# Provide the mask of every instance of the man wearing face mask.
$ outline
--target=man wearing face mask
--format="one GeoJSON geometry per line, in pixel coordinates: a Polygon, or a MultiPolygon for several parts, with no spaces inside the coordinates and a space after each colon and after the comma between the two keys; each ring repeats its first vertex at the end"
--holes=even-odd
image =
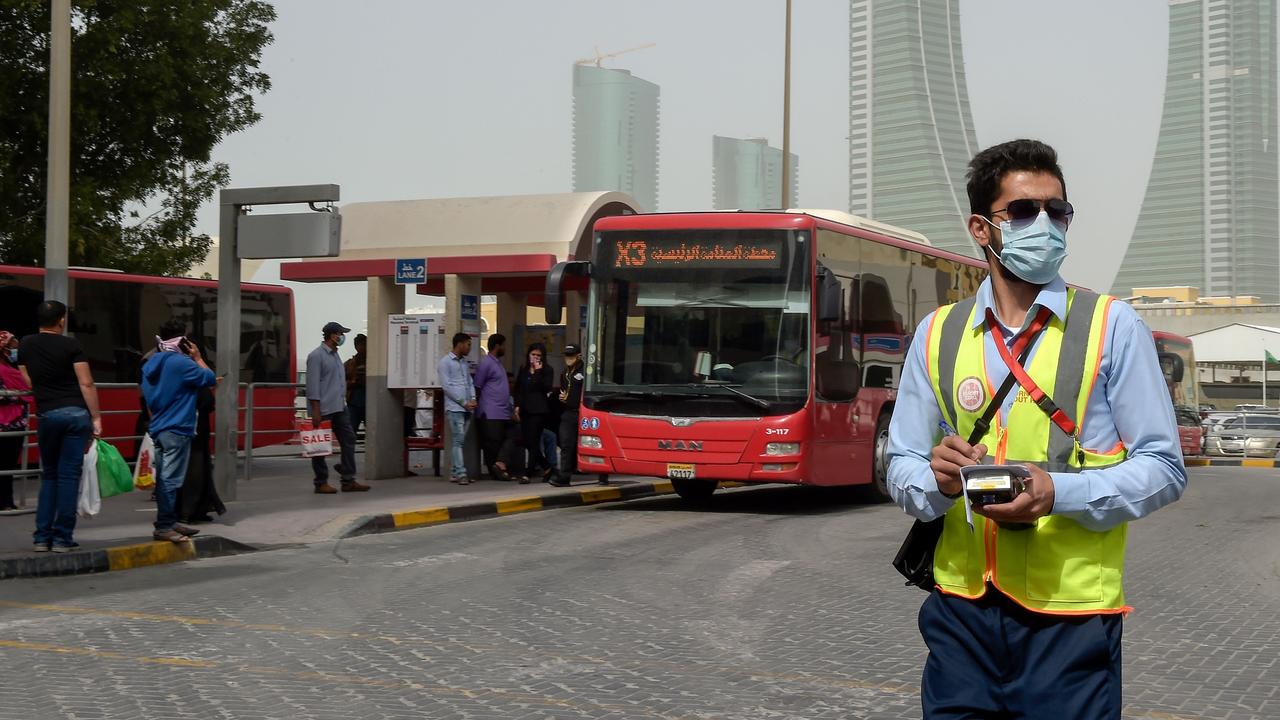
{"type": "MultiPolygon", "coordinates": [[[[365,492],[371,488],[356,481],[355,449],[356,437],[346,405],[346,382],[344,365],[338,354],[338,348],[344,344],[345,336],[349,329],[336,322],[329,322],[322,329],[323,343],[307,356],[306,392],[311,418],[317,428],[323,420],[331,423],[333,434],[340,446],[340,461],[335,467],[341,478],[341,487],[344,492],[365,492]]],[[[328,483],[329,472],[326,457],[311,457],[314,475],[314,492],[318,494],[333,494],[338,491],[328,483]]]]}
{"type": "Polygon", "coordinates": [[[970,163],[967,187],[971,209],[968,227],[991,269],[975,297],[940,309],[921,322],[907,357],[890,431],[888,487],[895,502],[920,521],[943,520],[933,559],[933,587],[919,614],[919,626],[929,651],[921,683],[924,717],[1120,718],[1121,706],[1121,626],[1126,607],[1122,586],[1126,525],[1180,498],[1186,484],[1175,421],[1150,331],[1129,306],[1110,297],[1068,288],[1059,274],[1073,213],[1054,149],[1036,140],[1015,140],[982,151],[970,163]],[[1030,473],[1025,489],[1010,502],[973,506],[973,528],[967,523],[959,468],[976,464],[1023,465],[1030,473]],[[997,398],[1011,374],[1010,391],[997,398]],[[998,400],[988,422],[987,405],[998,400]]]}

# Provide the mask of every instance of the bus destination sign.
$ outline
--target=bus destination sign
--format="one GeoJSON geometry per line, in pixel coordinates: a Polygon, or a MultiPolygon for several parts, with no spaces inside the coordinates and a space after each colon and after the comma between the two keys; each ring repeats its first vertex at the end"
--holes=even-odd
{"type": "Polygon", "coordinates": [[[781,268],[781,239],[746,240],[729,242],[713,241],[652,239],[616,240],[614,268],[635,268],[639,269],[658,268],[781,268]]]}

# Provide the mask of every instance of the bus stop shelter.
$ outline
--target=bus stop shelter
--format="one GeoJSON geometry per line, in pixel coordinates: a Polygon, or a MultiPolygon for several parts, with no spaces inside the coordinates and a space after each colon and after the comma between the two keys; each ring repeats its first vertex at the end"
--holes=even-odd
{"type": "MultiPolygon", "coordinates": [[[[405,313],[404,287],[395,283],[396,258],[427,258],[427,283],[418,287],[419,294],[443,296],[445,303],[446,336],[462,330],[461,296],[497,296],[497,331],[514,338],[514,326],[524,323],[528,306],[541,304],[546,275],[558,260],[588,257],[594,223],[600,218],[639,212],[632,198],[619,192],[574,193],[353,203],[343,205],[342,251],[338,259],[302,260],[281,265],[281,280],[299,282],[367,282],[367,400],[365,477],[372,480],[403,476],[404,439],[400,391],[388,388],[388,315],[405,313]]],[[[570,299],[568,317],[578,317],[577,298],[570,299]]],[[[511,371],[520,353],[508,354],[506,370],[511,371]]]]}

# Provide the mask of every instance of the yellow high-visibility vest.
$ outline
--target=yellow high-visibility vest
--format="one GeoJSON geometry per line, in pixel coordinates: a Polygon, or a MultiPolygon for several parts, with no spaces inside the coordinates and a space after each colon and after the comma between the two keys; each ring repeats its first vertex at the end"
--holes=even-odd
{"type": "MultiPolygon", "coordinates": [[[[1053,614],[1089,614],[1126,612],[1122,583],[1127,523],[1103,532],[1091,531],[1072,519],[1051,515],[1040,518],[1033,529],[1007,530],[977,514],[970,532],[962,498],[947,512],[934,560],[935,581],[942,592],[969,598],[982,597],[989,583],[1030,611],[1053,614]]],[[[1042,332],[1035,355],[1026,370],[1038,386],[1082,428],[1089,397],[1099,374],[1111,298],[1070,288],[1066,321],[1053,316],[1042,332]]],[[[984,346],[985,323],[974,324],[975,302],[973,298],[939,309],[930,326],[928,337],[928,365],[931,382],[942,413],[963,438],[969,437],[994,393],[986,370],[984,346]]],[[[1034,464],[1049,472],[1070,473],[1116,465],[1127,458],[1123,444],[1103,453],[1080,448],[1077,437],[1068,436],[1021,388],[1006,418],[1001,410],[980,442],[990,449],[986,463],[1034,464]]]]}

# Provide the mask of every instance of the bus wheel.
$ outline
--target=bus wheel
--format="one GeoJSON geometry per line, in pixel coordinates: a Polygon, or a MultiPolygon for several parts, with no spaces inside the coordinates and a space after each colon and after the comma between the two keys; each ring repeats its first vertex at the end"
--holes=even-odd
{"type": "Polygon", "coordinates": [[[717,488],[717,482],[709,480],[672,479],[671,481],[674,489],[681,499],[689,503],[699,504],[708,502],[717,488]]]}
{"type": "Polygon", "coordinates": [[[874,443],[872,462],[872,496],[877,501],[883,502],[891,499],[888,489],[888,471],[889,459],[888,454],[890,415],[886,413],[881,415],[877,422],[874,443]]]}

